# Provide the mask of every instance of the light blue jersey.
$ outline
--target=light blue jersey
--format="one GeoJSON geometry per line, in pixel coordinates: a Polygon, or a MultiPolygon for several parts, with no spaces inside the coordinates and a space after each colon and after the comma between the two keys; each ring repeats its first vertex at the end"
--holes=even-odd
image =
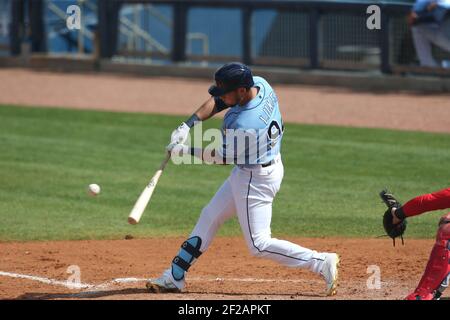
{"type": "Polygon", "coordinates": [[[222,128],[223,140],[223,157],[226,162],[241,165],[265,164],[273,160],[280,152],[282,138],[284,127],[278,104],[278,100],[276,95],[272,88],[264,78],[260,77],[253,77],[255,87],[259,89],[256,97],[243,106],[238,105],[231,107],[225,115],[222,128]]]}

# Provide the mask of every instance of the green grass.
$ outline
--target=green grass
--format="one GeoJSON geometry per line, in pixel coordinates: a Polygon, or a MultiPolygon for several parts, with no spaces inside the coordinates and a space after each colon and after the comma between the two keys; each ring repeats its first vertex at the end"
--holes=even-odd
{"type": "MultiPolygon", "coordinates": [[[[230,172],[231,166],[186,165],[180,166],[169,164],[139,225],[131,226],[127,224],[127,216],[138,196],[164,156],[163,149],[171,132],[184,118],[169,116],[0,106],[0,241],[124,238],[127,233],[139,237],[187,235],[193,227],[200,212],[230,172]],[[103,192],[97,197],[89,197],[86,192],[88,183],[99,183],[103,192]]],[[[378,198],[378,190],[388,185],[403,201],[419,194],[436,190],[450,185],[450,135],[385,130],[287,124],[283,145],[285,176],[281,190],[275,200],[272,224],[273,235],[310,236],[372,237],[382,234],[381,217],[385,207],[378,198]]],[[[411,219],[407,233],[409,237],[431,237],[435,235],[438,218],[444,212],[436,212],[411,219]]],[[[219,235],[240,235],[240,229],[234,218],[221,228],[219,235]]],[[[220,126],[220,119],[206,122],[207,127],[220,126]]]]}

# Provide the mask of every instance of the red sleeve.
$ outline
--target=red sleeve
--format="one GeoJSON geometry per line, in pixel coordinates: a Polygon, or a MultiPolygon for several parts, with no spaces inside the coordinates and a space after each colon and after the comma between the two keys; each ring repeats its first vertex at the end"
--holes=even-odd
{"type": "Polygon", "coordinates": [[[409,201],[404,205],[403,205],[402,209],[406,217],[418,215],[425,212],[450,208],[450,188],[449,188],[436,192],[419,196],[409,201]]]}

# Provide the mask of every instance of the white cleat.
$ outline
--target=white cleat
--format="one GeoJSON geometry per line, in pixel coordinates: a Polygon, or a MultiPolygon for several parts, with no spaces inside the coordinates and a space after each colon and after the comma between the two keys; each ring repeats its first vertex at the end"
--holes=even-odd
{"type": "Polygon", "coordinates": [[[146,284],[146,288],[152,293],[179,293],[182,291],[177,287],[175,285],[172,281],[163,275],[159,278],[151,280],[149,280],[146,284]]]}
{"type": "Polygon", "coordinates": [[[336,295],[337,291],[338,281],[338,272],[340,261],[339,255],[335,253],[330,253],[326,255],[324,263],[322,269],[320,273],[324,278],[327,286],[326,293],[327,296],[332,296],[336,295]]]}

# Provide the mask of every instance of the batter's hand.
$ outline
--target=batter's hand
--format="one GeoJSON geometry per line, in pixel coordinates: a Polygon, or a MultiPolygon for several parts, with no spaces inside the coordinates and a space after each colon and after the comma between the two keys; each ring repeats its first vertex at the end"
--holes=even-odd
{"type": "Polygon", "coordinates": [[[171,143],[166,147],[167,153],[168,151],[171,155],[171,157],[181,157],[189,152],[189,148],[187,145],[175,143],[171,143]]]}
{"type": "Polygon", "coordinates": [[[178,144],[182,144],[187,140],[189,133],[190,129],[188,125],[187,124],[183,122],[179,127],[172,132],[171,136],[171,140],[170,144],[176,143],[178,144]]]}

